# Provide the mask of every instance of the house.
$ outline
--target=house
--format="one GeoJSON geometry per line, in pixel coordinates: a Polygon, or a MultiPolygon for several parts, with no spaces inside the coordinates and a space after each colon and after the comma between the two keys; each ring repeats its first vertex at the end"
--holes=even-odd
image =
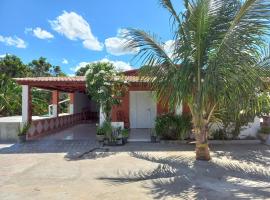
{"type": "MultiPolygon", "coordinates": [[[[78,77],[51,77],[19,78],[15,79],[18,84],[22,85],[22,122],[27,123],[31,122],[32,125],[29,131],[28,139],[34,139],[67,127],[80,123],[84,120],[93,120],[98,119],[101,123],[104,119],[102,110],[97,106],[99,105],[86,95],[86,84],[85,77],[82,76],[78,77]],[[37,119],[32,119],[31,88],[34,87],[52,91],[52,115],[48,117],[37,119]],[[69,114],[61,115],[59,113],[59,92],[65,92],[69,94],[70,103],[69,106],[69,114]]],[[[168,112],[168,107],[163,105],[155,100],[154,93],[147,82],[139,79],[137,70],[132,70],[124,72],[125,78],[129,83],[128,90],[123,98],[121,104],[113,107],[112,110],[112,122],[124,122],[125,127],[133,129],[144,129],[153,128],[155,119],[159,115],[168,112]]],[[[185,107],[179,106],[176,110],[177,113],[185,112],[189,112],[187,105],[185,107]]]]}

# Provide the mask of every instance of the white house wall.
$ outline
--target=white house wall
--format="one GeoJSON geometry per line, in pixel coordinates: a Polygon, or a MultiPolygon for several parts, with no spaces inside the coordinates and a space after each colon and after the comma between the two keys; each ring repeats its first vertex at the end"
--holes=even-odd
{"type": "Polygon", "coordinates": [[[260,128],[260,118],[256,117],[255,116],[254,122],[249,123],[247,126],[241,127],[243,128],[240,133],[239,137],[242,138],[244,138],[248,136],[255,137],[256,137],[256,135],[258,131],[260,128]]]}
{"type": "Polygon", "coordinates": [[[73,109],[75,114],[78,113],[82,112],[83,110],[87,108],[88,109],[92,111],[92,112],[96,112],[98,111],[96,103],[92,101],[90,101],[87,95],[83,93],[76,92],[75,94],[74,92],[74,102],[73,109]]]}

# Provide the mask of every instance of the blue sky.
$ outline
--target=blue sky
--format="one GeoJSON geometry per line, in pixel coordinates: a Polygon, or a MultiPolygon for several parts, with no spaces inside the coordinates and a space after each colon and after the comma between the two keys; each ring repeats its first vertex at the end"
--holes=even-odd
{"type": "MultiPolygon", "coordinates": [[[[167,11],[159,5],[159,0],[68,0],[64,1],[58,0],[0,0],[0,20],[0,56],[7,53],[17,55],[26,63],[41,56],[46,57],[48,61],[55,65],[60,65],[66,74],[73,74],[76,67],[85,65],[85,63],[102,60],[114,62],[120,68],[129,69],[130,67],[137,68],[140,64],[131,61],[135,51],[126,51],[121,48],[121,42],[124,42],[118,36],[127,27],[138,28],[158,34],[168,46],[172,37],[169,24],[169,15],[167,11]]],[[[181,8],[180,1],[176,1],[180,10],[181,8]]]]}

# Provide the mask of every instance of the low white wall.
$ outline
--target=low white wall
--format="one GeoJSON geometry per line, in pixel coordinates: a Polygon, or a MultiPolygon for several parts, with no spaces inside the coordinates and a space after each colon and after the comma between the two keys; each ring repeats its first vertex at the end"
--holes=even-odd
{"type": "MultiPolygon", "coordinates": [[[[254,121],[247,124],[249,125],[241,127],[241,132],[240,130],[239,138],[242,139],[249,137],[257,137],[257,133],[260,128],[260,119],[259,117],[255,117],[254,121]]],[[[211,127],[211,131],[214,131],[220,129],[221,127],[214,123],[211,127]]]]}
{"type": "Polygon", "coordinates": [[[260,128],[260,118],[256,117],[255,116],[254,122],[249,123],[247,126],[242,127],[242,131],[241,129],[239,137],[241,138],[245,138],[249,136],[254,137],[256,137],[256,135],[258,131],[260,128]]]}
{"type": "Polygon", "coordinates": [[[74,103],[73,107],[74,111],[74,114],[79,113],[83,111],[83,109],[87,108],[93,112],[98,112],[98,109],[96,103],[90,100],[89,99],[87,95],[83,93],[79,93],[77,92],[75,93],[74,94],[74,103]]]}
{"type": "Polygon", "coordinates": [[[20,128],[21,123],[19,122],[1,122],[0,127],[0,142],[17,142],[18,140],[18,135],[17,137],[19,126],[20,128]]]}

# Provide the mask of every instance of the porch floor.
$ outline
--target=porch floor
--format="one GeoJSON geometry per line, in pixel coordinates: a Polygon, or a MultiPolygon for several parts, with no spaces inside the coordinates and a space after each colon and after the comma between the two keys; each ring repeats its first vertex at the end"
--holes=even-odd
{"type": "Polygon", "coordinates": [[[133,142],[149,142],[150,140],[150,135],[151,129],[131,129],[130,131],[130,135],[128,141],[133,142]]]}
{"type": "Polygon", "coordinates": [[[53,134],[40,138],[40,140],[93,140],[93,141],[97,138],[95,137],[96,133],[96,125],[93,123],[89,123],[85,124],[79,124],[69,128],[63,130],[53,134]]]}
{"type": "MultiPolygon", "coordinates": [[[[79,124],[74,126],[55,133],[50,135],[45,136],[39,139],[40,140],[44,140],[48,141],[53,140],[90,140],[95,141],[96,139],[96,125],[93,123],[87,123],[83,124],[79,124]]],[[[149,142],[150,140],[150,130],[152,129],[131,129],[130,131],[130,135],[128,141],[131,142],[149,142]]]]}

